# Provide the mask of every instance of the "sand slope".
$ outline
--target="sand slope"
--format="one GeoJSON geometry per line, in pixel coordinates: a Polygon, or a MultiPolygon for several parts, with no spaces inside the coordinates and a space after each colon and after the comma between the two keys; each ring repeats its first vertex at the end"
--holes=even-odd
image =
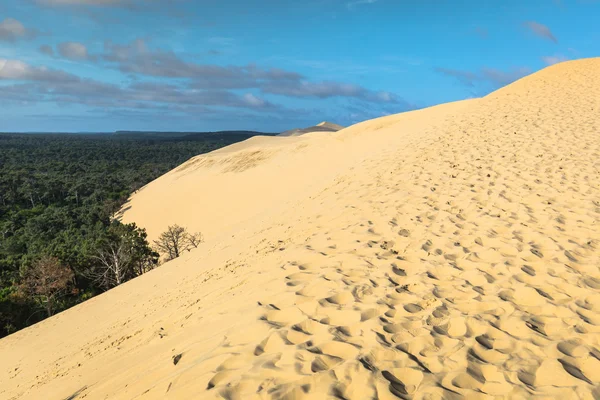
{"type": "Polygon", "coordinates": [[[330,122],[324,121],[316,125],[306,128],[298,128],[286,131],[281,133],[276,136],[282,136],[286,137],[293,136],[300,136],[308,133],[319,132],[336,132],[340,130],[344,129],[344,127],[340,125],[330,122]]]}
{"type": "Polygon", "coordinates": [[[152,183],[133,197],[124,218],[136,221],[155,237],[166,225],[176,222],[204,231],[207,241],[202,247],[112,291],[0,341],[0,398],[5,399],[212,399],[457,399],[534,398],[591,399],[600,397],[600,58],[556,64],[486,97],[368,121],[334,133],[287,138],[258,138],[194,159],[152,183]]]}

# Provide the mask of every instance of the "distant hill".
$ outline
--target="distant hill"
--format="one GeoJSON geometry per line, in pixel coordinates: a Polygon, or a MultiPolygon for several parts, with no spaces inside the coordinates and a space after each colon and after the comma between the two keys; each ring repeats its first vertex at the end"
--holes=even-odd
{"type": "Polygon", "coordinates": [[[344,128],[343,126],[329,122],[325,121],[313,126],[306,128],[300,128],[289,130],[279,134],[278,136],[298,136],[303,135],[307,133],[318,132],[336,132],[344,128]]]}
{"type": "Polygon", "coordinates": [[[240,140],[244,140],[251,137],[259,135],[264,136],[276,136],[276,133],[270,133],[251,131],[227,131],[205,132],[155,131],[116,131],[113,135],[120,138],[131,138],[133,139],[148,138],[163,140],[168,140],[172,139],[179,140],[197,140],[235,138],[240,140]]]}

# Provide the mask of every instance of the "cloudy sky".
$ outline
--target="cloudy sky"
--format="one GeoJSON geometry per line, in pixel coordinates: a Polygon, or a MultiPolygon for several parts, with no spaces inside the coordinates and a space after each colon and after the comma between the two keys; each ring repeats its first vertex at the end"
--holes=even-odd
{"type": "Polygon", "coordinates": [[[0,0],[0,131],[112,131],[120,129],[143,130],[215,130],[242,129],[275,132],[328,120],[346,125],[384,115],[485,94],[552,63],[575,58],[600,56],[600,0],[240,0],[0,0]]]}

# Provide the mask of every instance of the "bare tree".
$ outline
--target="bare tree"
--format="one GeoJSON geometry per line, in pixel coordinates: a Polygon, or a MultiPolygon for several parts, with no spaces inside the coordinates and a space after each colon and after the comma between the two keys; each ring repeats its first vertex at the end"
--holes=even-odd
{"type": "Polygon", "coordinates": [[[167,231],[163,232],[155,242],[154,242],[160,252],[166,254],[167,259],[170,260],[179,257],[181,252],[183,251],[184,241],[185,236],[186,232],[185,228],[181,227],[177,225],[173,225],[168,227],[167,231]]]}
{"type": "Polygon", "coordinates": [[[22,282],[21,287],[22,292],[28,297],[33,298],[36,303],[45,309],[49,317],[55,313],[58,300],[67,294],[73,282],[74,275],[71,269],[62,265],[58,259],[54,257],[45,256],[33,263],[33,265],[25,271],[22,282]]]}
{"type": "Polygon", "coordinates": [[[159,251],[166,255],[167,260],[171,260],[177,258],[185,251],[189,251],[193,248],[197,248],[199,244],[203,242],[203,237],[200,232],[192,233],[187,232],[186,228],[177,225],[173,225],[168,227],[167,231],[163,232],[155,242],[154,242],[159,251]]]}
{"type": "Polygon", "coordinates": [[[97,284],[105,289],[109,289],[119,285],[127,280],[131,274],[132,266],[131,259],[132,261],[131,253],[127,247],[126,243],[122,242],[118,243],[111,243],[104,248],[99,250],[97,255],[92,257],[99,262],[99,267],[92,270],[88,275],[97,284]]]}
{"type": "Polygon", "coordinates": [[[188,233],[187,239],[188,247],[188,251],[191,247],[196,248],[204,241],[202,233],[198,232],[194,233],[188,233]]]}
{"type": "Polygon", "coordinates": [[[86,273],[87,277],[106,290],[113,288],[152,269],[157,265],[158,259],[158,254],[153,252],[146,241],[146,234],[144,230],[140,230],[133,224],[127,225],[115,225],[111,228],[109,236],[102,246],[98,248],[96,255],[92,257],[97,262],[86,273]]]}

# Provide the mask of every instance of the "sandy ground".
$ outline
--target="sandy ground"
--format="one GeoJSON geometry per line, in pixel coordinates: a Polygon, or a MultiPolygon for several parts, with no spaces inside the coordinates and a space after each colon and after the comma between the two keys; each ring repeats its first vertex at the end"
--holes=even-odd
{"type": "Polygon", "coordinates": [[[140,190],[125,209],[123,220],[138,222],[154,237],[175,222],[205,233],[206,244],[129,283],[0,341],[0,399],[8,399],[456,399],[599,399],[600,387],[600,58],[557,64],[486,97],[368,121],[334,133],[309,134],[296,138],[257,138],[211,154],[195,158],[140,190]]]}

